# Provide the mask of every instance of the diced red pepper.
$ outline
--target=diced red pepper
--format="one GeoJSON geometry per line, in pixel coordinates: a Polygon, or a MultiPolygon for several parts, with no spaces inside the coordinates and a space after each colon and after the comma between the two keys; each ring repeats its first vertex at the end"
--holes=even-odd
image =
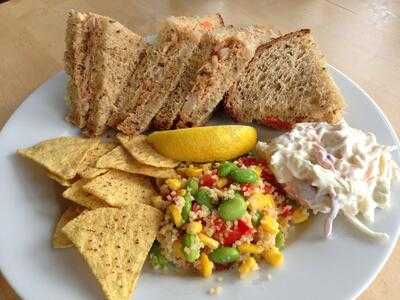
{"type": "Polygon", "coordinates": [[[253,233],[253,232],[252,228],[247,225],[243,220],[238,220],[238,224],[231,230],[230,230],[226,233],[224,233],[224,239],[222,242],[225,246],[229,246],[233,244],[234,242],[238,240],[244,235],[248,235],[253,233]]]}
{"type": "Polygon", "coordinates": [[[246,184],[241,184],[240,186],[241,190],[244,194],[246,192],[250,192],[252,191],[254,187],[253,185],[249,183],[244,183],[246,184]]]}
{"type": "Polygon", "coordinates": [[[222,242],[224,246],[230,246],[236,241],[240,239],[242,235],[238,230],[231,230],[233,231],[229,231],[227,235],[224,238],[222,242]]]}
{"type": "Polygon", "coordinates": [[[280,217],[285,218],[293,214],[294,210],[292,206],[290,205],[285,205],[282,210],[280,214],[279,215],[280,217]]]}
{"type": "Polygon", "coordinates": [[[212,187],[213,187],[216,182],[216,181],[213,177],[213,175],[207,174],[209,175],[205,175],[201,178],[200,183],[201,186],[212,187]]]}
{"type": "Polygon", "coordinates": [[[262,124],[266,125],[266,126],[278,129],[288,130],[292,129],[293,125],[288,122],[286,122],[276,117],[272,116],[267,116],[262,120],[262,124]]]}
{"type": "Polygon", "coordinates": [[[243,220],[239,219],[238,222],[238,226],[237,226],[239,231],[243,234],[241,235],[248,235],[253,233],[253,229],[245,222],[243,220]]]}

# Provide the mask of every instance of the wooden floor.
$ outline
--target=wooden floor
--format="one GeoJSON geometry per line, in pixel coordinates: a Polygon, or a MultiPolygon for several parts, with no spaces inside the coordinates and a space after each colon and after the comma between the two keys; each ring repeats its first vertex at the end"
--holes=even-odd
{"type": "MultiPolygon", "coordinates": [[[[369,93],[386,113],[398,133],[400,132],[400,106],[399,102],[400,86],[400,1],[389,0],[373,1],[350,0],[302,1],[298,0],[288,1],[275,0],[265,1],[212,1],[198,0],[194,1],[114,0],[99,0],[95,1],[83,0],[14,0],[0,4],[0,129],[27,95],[50,77],[63,68],[64,33],[66,11],[72,8],[95,12],[113,17],[136,32],[144,35],[155,33],[161,20],[168,15],[199,15],[214,12],[222,13],[227,23],[236,24],[256,23],[262,25],[270,25],[283,32],[308,27],[312,29],[315,37],[330,63],[348,75],[369,93]]],[[[400,299],[398,285],[400,281],[400,248],[398,245],[394,253],[376,280],[360,298],[364,300],[380,299],[391,300],[400,299]]],[[[0,300],[16,299],[14,294],[0,275],[0,300]]]]}

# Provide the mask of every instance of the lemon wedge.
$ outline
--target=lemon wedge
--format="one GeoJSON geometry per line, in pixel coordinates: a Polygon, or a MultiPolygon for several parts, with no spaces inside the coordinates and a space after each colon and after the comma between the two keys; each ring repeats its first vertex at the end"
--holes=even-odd
{"type": "Polygon", "coordinates": [[[204,162],[230,160],[240,156],[248,152],[255,147],[257,139],[257,134],[256,129],[250,126],[234,125],[224,125],[220,126],[210,126],[172,130],[158,131],[151,133],[146,140],[161,154],[172,159],[181,161],[204,162]]]}

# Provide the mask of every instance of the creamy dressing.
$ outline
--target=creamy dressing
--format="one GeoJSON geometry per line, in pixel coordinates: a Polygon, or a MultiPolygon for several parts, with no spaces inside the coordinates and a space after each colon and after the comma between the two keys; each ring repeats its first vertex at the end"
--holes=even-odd
{"type": "Polygon", "coordinates": [[[399,171],[397,166],[391,158],[392,147],[378,144],[375,135],[371,133],[365,133],[360,130],[352,128],[344,121],[338,124],[332,125],[325,123],[301,123],[296,125],[293,130],[274,139],[269,144],[260,142],[257,146],[257,152],[269,161],[272,170],[278,181],[290,196],[310,208],[316,213],[324,213],[328,214],[325,226],[326,237],[331,237],[333,221],[340,210],[360,230],[372,237],[380,239],[388,238],[386,234],[372,231],[356,217],[360,214],[370,223],[374,222],[375,208],[386,209],[390,204],[390,189],[392,181],[399,178],[399,171]]]}

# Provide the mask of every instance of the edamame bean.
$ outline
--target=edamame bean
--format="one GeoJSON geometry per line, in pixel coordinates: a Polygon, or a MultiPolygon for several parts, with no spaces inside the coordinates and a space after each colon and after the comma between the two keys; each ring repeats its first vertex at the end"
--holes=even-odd
{"type": "Polygon", "coordinates": [[[216,249],[215,249],[209,256],[211,260],[215,263],[222,264],[232,263],[236,261],[240,258],[240,254],[238,250],[236,248],[230,247],[221,247],[216,249]]]}
{"type": "Polygon", "coordinates": [[[213,206],[212,200],[211,193],[208,189],[204,188],[200,188],[200,190],[196,193],[194,197],[196,201],[199,205],[203,205],[209,208],[210,210],[213,209],[214,204],[213,206]]]}
{"type": "Polygon", "coordinates": [[[192,207],[192,197],[187,192],[184,197],[184,205],[181,212],[182,219],[186,222],[188,221],[190,212],[192,207]]]}
{"type": "Polygon", "coordinates": [[[219,205],[218,210],[219,215],[225,220],[228,221],[233,221],[240,218],[241,217],[245,214],[246,210],[246,203],[244,198],[238,193],[236,193],[233,198],[232,198],[225,200],[219,205]]]}
{"type": "Polygon", "coordinates": [[[250,169],[241,169],[239,168],[232,171],[231,170],[230,176],[235,182],[240,183],[253,183],[257,182],[258,177],[255,171],[250,169]]]}
{"type": "Polygon", "coordinates": [[[193,195],[197,192],[199,187],[198,182],[197,180],[193,178],[190,178],[187,180],[186,187],[187,192],[193,195]]]}
{"type": "Polygon", "coordinates": [[[225,162],[219,166],[218,171],[218,175],[222,177],[225,177],[229,175],[233,170],[238,169],[238,166],[231,162],[227,161],[225,162]]]}
{"type": "Polygon", "coordinates": [[[185,258],[188,262],[193,262],[197,260],[198,259],[200,255],[200,251],[199,247],[200,241],[196,234],[188,234],[188,233],[183,236],[182,243],[182,251],[185,258]]]}
{"type": "Polygon", "coordinates": [[[152,246],[150,250],[150,262],[153,267],[153,268],[160,269],[166,268],[169,264],[169,262],[161,252],[161,248],[159,242],[157,241],[155,241],[152,246]]]}
{"type": "Polygon", "coordinates": [[[283,232],[281,231],[276,235],[275,240],[275,246],[281,250],[284,247],[285,243],[285,237],[283,232]]]}

